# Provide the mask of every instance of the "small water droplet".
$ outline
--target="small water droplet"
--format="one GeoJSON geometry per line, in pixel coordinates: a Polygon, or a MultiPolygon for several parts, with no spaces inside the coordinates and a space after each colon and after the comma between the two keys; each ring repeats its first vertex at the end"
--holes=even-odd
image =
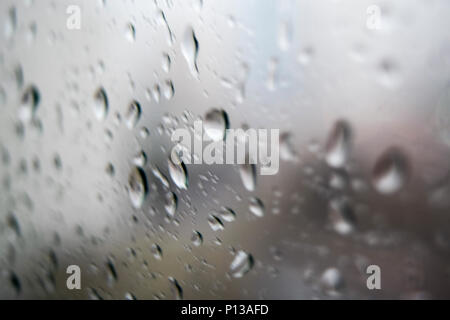
{"type": "Polygon", "coordinates": [[[241,179],[245,188],[250,191],[254,191],[256,186],[256,168],[255,164],[251,164],[248,163],[240,165],[239,170],[241,179]]]}
{"type": "Polygon", "coordinates": [[[146,197],[148,192],[148,188],[147,179],[144,171],[141,168],[133,167],[129,175],[128,182],[128,191],[131,202],[133,207],[137,208],[141,207],[146,197]]]}
{"type": "Polygon", "coordinates": [[[343,278],[340,271],[336,268],[327,268],[323,273],[320,282],[323,289],[327,294],[334,295],[338,294],[338,291],[343,287],[344,281],[343,283],[343,278]]]}
{"type": "Polygon", "coordinates": [[[168,167],[170,176],[172,180],[178,188],[183,189],[187,189],[188,185],[188,176],[186,167],[184,163],[179,159],[177,159],[176,163],[173,162],[171,157],[169,157],[168,162],[168,167]]]}
{"type": "Polygon", "coordinates": [[[236,278],[240,278],[242,277],[251,270],[254,264],[254,261],[252,255],[241,250],[236,253],[236,254],[231,264],[230,265],[230,271],[232,276],[236,278]]]}
{"type": "Polygon", "coordinates": [[[40,94],[38,90],[34,85],[30,85],[24,92],[21,99],[21,105],[19,111],[19,118],[22,122],[27,123],[31,121],[34,117],[40,101],[40,94]]]}
{"type": "Polygon", "coordinates": [[[203,243],[203,237],[201,233],[197,231],[194,230],[191,237],[191,241],[193,245],[198,247],[199,246],[203,243]]]}
{"type": "Polygon", "coordinates": [[[342,235],[347,235],[353,231],[355,226],[356,218],[354,214],[353,209],[348,200],[340,199],[334,199],[330,201],[329,208],[329,217],[331,221],[333,227],[336,232],[342,235]]]}
{"type": "Polygon", "coordinates": [[[150,250],[153,255],[155,259],[160,260],[162,259],[162,251],[161,247],[157,244],[153,244],[151,247],[151,250],[150,250]]]}
{"type": "Polygon", "coordinates": [[[134,42],[136,39],[136,31],[135,27],[132,23],[128,23],[125,28],[125,35],[126,39],[130,42],[134,42]]]}
{"type": "Polygon", "coordinates": [[[233,222],[236,218],[236,214],[232,209],[224,207],[220,211],[220,217],[225,221],[229,222],[233,222]]]}
{"type": "Polygon", "coordinates": [[[259,199],[254,197],[250,199],[250,203],[249,208],[250,212],[252,212],[255,216],[259,217],[263,217],[265,213],[265,210],[263,202],[259,199]]]}
{"type": "Polygon", "coordinates": [[[184,31],[183,39],[181,45],[181,50],[183,55],[194,78],[198,78],[198,74],[199,72],[197,63],[197,59],[199,50],[199,44],[193,29],[189,27],[184,31]]]}
{"type": "Polygon", "coordinates": [[[165,209],[169,216],[173,217],[175,215],[177,207],[178,200],[176,195],[172,192],[168,192],[166,195],[165,209]]]}
{"type": "Polygon", "coordinates": [[[173,277],[169,277],[169,281],[171,285],[171,289],[173,296],[176,300],[180,300],[183,299],[183,290],[181,286],[178,281],[174,278],[173,277]]]}
{"type": "Polygon", "coordinates": [[[408,177],[409,167],[407,159],[401,150],[394,148],[390,148],[381,155],[376,162],[372,174],[372,179],[375,189],[382,194],[392,194],[399,191],[405,184],[408,177]]]}
{"type": "Polygon", "coordinates": [[[125,121],[126,125],[130,130],[134,128],[137,124],[141,116],[141,108],[140,104],[136,101],[133,101],[129,104],[127,112],[125,116],[125,121]]]}
{"type": "Polygon", "coordinates": [[[221,219],[214,215],[210,215],[208,219],[208,222],[210,226],[213,231],[220,231],[224,229],[224,226],[222,221],[221,220],[221,219]]]}
{"type": "Polygon", "coordinates": [[[214,141],[219,141],[224,139],[226,135],[226,131],[229,127],[228,115],[225,111],[217,109],[212,109],[206,113],[205,117],[204,128],[206,135],[214,141]]]}
{"type": "Polygon", "coordinates": [[[351,147],[351,139],[352,139],[350,126],[346,121],[341,120],[336,122],[328,137],[326,148],[326,160],[327,164],[331,167],[337,168],[342,167],[346,164],[350,155],[351,147]]]}
{"type": "Polygon", "coordinates": [[[101,121],[105,120],[109,108],[107,95],[104,89],[103,88],[99,88],[94,94],[94,113],[97,119],[101,121]]]}

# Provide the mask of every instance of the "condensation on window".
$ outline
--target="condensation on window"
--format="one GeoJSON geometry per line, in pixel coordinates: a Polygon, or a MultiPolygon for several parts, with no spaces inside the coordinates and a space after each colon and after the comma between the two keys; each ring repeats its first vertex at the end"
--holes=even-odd
{"type": "Polygon", "coordinates": [[[0,5],[0,299],[369,299],[450,298],[450,1],[409,0],[389,1],[200,0],[134,1],[117,0],[1,0],[0,5]],[[212,143],[229,141],[228,129],[279,129],[279,167],[276,174],[262,175],[262,163],[222,164],[199,163],[196,153],[191,164],[174,154],[173,133],[182,128],[193,133],[197,121],[202,121],[205,135],[212,143]],[[76,265],[81,272],[80,289],[68,287],[68,267],[76,265]],[[380,269],[381,288],[369,288],[369,265],[380,269]]]}

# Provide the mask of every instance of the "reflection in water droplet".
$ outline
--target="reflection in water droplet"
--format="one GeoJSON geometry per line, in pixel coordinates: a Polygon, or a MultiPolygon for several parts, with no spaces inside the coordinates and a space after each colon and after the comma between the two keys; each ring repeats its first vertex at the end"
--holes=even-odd
{"type": "Polygon", "coordinates": [[[192,27],[188,27],[184,32],[183,39],[181,45],[181,50],[184,57],[187,63],[192,75],[196,78],[198,78],[198,72],[199,72],[197,64],[197,58],[199,49],[199,45],[196,36],[192,27]]]}
{"type": "Polygon", "coordinates": [[[108,100],[107,95],[104,89],[102,88],[98,88],[94,95],[94,113],[97,119],[101,121],[105,119],[107,115],[109,106],[108,104],[108,100]]]}
{"type": "Polygon", "coordinates": [[[133,167],[129,175],[128,182],[128,191],[129,195],[132,205],[136,208],[140,208],[142,205],[146,197],[148,192],[148,188],[147,179],[144,171],[141,168],[133,167]]]}
{"type": "Polygon", "coordinates": [[[347,122],[340,120],[334,126],[328,137],[326,148],[326,161],[329,166],[334,168],[343,167],[346,163],[350,155],[351,147],[351,139],[352,139],[350,126],[347,122]]]}
{"type": "Polygon", "coordinates": [[[406,183],[409,173],[409,165],[406,157],[400,149],[394,148],[390,148],[381,155],[376,162],[372,174],[372,180],[375,188],[379,193],[386,194],[391,194],[400,190],[406,183]]]}
{"type": "Polygon", "coordinates": [[[38,89],[34,85],[30,85],[24,92],[21,99],[21,105],[19,111],[19,118],[21,121],[26,123],[32,120],[34,117],[40,101],[40,95],[38,89]]]}
{"type": "Polygon", "coordinates": [[[126,125],[130,130],[134,128],[139,120],[141,116],[141,108],[140,104],[136,101],[133,101],[129,104],[127,112],[125,116],[125,121],[126,125]]]}
{"type": "Polygon", "coordinates": [[[256,186],[256,168],[255,164],[249,164],[248,163],[240,165],[239,170],[242,182],[246,189],[250,191],[254,191],[256,186]]]}
{"type": "Polygon", "coordinates": [[[241,250],[236,253],[236,254],[230,266],[230,271],[232,276],[236,278],[240,278],[242,277],[251,270],[254,264],[254,261],[252,255],[241,250]]]}
{"type": "Polygon", "coordinates": [[[216,109],[212,109],[206,113],[205,117],[204,128],[206,135],[214,141],[219,141],[224,139],[226,135],[226,131],[229,127],[228,116],[226,112],[222,110],[216,109]]]}

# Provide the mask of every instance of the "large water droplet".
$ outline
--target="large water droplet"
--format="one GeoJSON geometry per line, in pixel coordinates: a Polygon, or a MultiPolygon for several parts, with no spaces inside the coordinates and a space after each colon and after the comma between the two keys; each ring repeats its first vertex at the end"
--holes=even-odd
{"type": "Polygon", "coordinates": [[[406,182],[409,172],[409,167],[407,159],[401,150],[394,148],[390,148],[381,155],[376,162],[372,174],[372,180],[375,188],[379,193],[386,194],[391,194],[400,190],[406,182]]]}
{"type": "Polygon", "coordinates": [[[337,168],[342,167],[346,164],[350,155],[351,147],[351,127],[346,121],[340,120],[334,126],[328,137],[326,148],[326,161],[329,166],[337,168]]]}
{"type": "Polygon", "coordinates": [[[214,109],[207,112],[205,116],[204,128],[206,135],[214,141],[219,141],[225,139],[226,131],[229,127],[228,115],[224,110],[214,109]]]}
{"type": "Polygon", "coordinates": [[[251,270],[254,264],[254,263],[252,255],[241,250],[236,253],[236,254],[231,264],[230,265],[230,271],[232,276],[236,278],[240,278],[242,277],[251,270]]]}
{"type": "Polygon", "coordinates": [[[141,207],[145,199],[148,192],[148,188],[147,179],[144,171],[141,168],[133,167],[129,175],[128,182],[128,191],[131,202],[133,207],[137,208],[141,207]]]}
{"type": "Polygon", "coordinates": [[[198,78],[198,73],[197,58],[199,49],[199,45],[196,36],[192,27],[188,27],[184,32],[183,39],[181,45],[181,50],[184,57],[187,63],[192,75],[196,78],[198,78]]]}

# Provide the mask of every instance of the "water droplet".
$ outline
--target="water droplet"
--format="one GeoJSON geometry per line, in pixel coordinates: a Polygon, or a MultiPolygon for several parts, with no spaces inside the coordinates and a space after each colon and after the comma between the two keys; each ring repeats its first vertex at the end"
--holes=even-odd
{"type": "Polygon", "coordinates": [[[350,126],[346,121],[341,120],[336,122],[333,128],[328,137],[326,148],[326,160],[327,164],[331,167],[337,168],[342,167],[346,164],[350,155],[351,147],[351,130],[350,126]]]}
{"type": "Polygon", "coordinates": [[[224,110],[214,109],[207,112],[205,116],[204,128],[206,135],[214,141],[219,141],[224,139],[226,135],[226,131],[229,127],[228,115],[224,110]]]}
{"type": "Polygon", "coordinates": [[[97,119],[101,121],[102,121],[106,118],[108,111],[109,108],[107,95],[104,89],[102,88],[98,88],[94,95],[94,113],[97,119]]]}
{"type": "Polygon", "coordinates": [[[19,118],[22,122],[26,123],[31,121],[34,117],[40,101],[40,94],[38,90],[34,85],[30,85],[24,92],[21,99],[21,105],[19,111],[19,118]]]}
{"type": "Polygon", "coordinates": [[[176,300],[179,300],[183,299],[183,290],[182,288],[176,279],[172,277],[169,277],[169,281],[171,285],[171,289],[173,296],[176,300]]]}
{"type": "Polygon", "coordinates": [[[130,42],[134,42],[136,39],[136,32],[135,27],[132,23],[128,23],[125,28],[125,35],[126,39],[130,42]]]}
{"type": "Polygon", "coordinates": [[[291,161],[295,160],[296,156],[296,153],[293,146],[292,141],[292,137],[290,133],[282,133],[279,140],[279,146],[280,144],[279,150],[280,154],[280,158],[287,161],[291,161]]]}
{"type": "Polygon", "coordinates": [[[236,215],[234,211],[231,209],[225,207],[220,210],[220,216],[223,220],[228,222],[232,222],[236,219],[236,215]]]}
{"type": "Polygon", "coordinates": [[[263,217],[265,213],[265,210],[264,205],[260,199],[254,197],[250,199],[250,203],[249,208],[250,212],[252,212],[255,216],[259,217],[263,217]]]}
{"type": "Polygon", "coordinates": [[[191,241],[193,245],[198,247],[199,246],[203,243],[203,237],[201,233],[197,231],[194,230],[191,237],[191,241]]]}
{"type": "Polygon", "coordinates": [[[140,104],[136,101],[133,101],[129,104],[127,112],[125,116],[125,121],[126,125],[130,130],[134,128],[138,122],[141,116],[141,108],[140,104]]]}
{"type": "Polygon", "coordinates": [[[172,180],[178,188],[183,189],[187,189],[188,185],[188,179],[187,170],[185,165],[180,159],[176,159],[176,163],[175,164],[172,160],[169,156],[168,163],[168,167],[170,176],[172,180]]]}
{"type": "Polygon", "coordinates": [[[232,276],[236,278],[240,278],[242,277],[251,270],[254,264],[254,261],[252,255],[241,250],[236,253],[236,254],[231,264],[230,265],[230,271],[232,276]]]}
{"type": "Polygon", "coordinates": [[[168,192],[166,195],[165,209],[168,214],[172,217],[175,215],[177,207],[178,199],[177,201],[177,196],[172,192],[168,192]]]}
{"type": "Polygon", "coordinates": [[[409,167],[407,159],[401,150],[394,148],[390,148],[381,155],[376,162],[372,174],[372,180],[375,188],[379,193],[386,194],[392,194],[400,190],[405,184],[408,177],[409,167]]]}
{"type": "Polygon", "coordinates": [[[334,295],[338,294],[338,291],[342,288],[344,283],[343,280],[341,273],[337,268],[327,268],[323,273],[320,282],[323,289],[327,294],[334,295]]]}
{"type": "Polygon", "coordinates": [[[282,51],[286,51],[290,48],[292,40],[292,26],[290,22],[291,21],[284,21],[279,25],[278,42],[279,47],[282,51]]]}
{"type": "Polygon", "coordinates": [[[198,74],[199,72],[197,64],[197,58],[199,50],[199,44],[193,29],[189,27],[184,31],[183,39],[181,45],[181,50],[184,57],[187,63],[192,75],[196,78],[198,78],[198,74]]]}
{"type": "Polygon", "coordinates": [[[171,63],[171,59],[169,55],[165,53],[164,55],[163,53],[162,64],[162,68],[164,72],[168,73],[170,71],[171,63]]]}
{"type": "Polygon", "coordinates": [[[333,227],[336,232],[342,235],[346,235],[350,233],[354,230],[356,219],[354,214],[353,209],[348,200],[340,199],[334,199],[330,201],[329,208],[329,217],[333,227]]]}
{"type": "Polygon", "coordinates": [[[133,167],[129,175],[128,182],[128,191],[131,202],[133,207],[137,208],[141,207],[146,197],[148,192],[148,188],[147,179],[144,171],[141,168],[133,167]]]}
{"type": "Polygon", "coordinates": [[[173,84],[171,80],[166,80],[164,83],[164,88],[163,90],[165,98],[168,100],[172,99],[172,96],[173,98],[175,92],[173,84]]]}
{"type": "Polygon", "coordinates": [[[162,251],[161,247],[157,244],[153,244],[150,251],[153,255],[155,259],[160,260],[162,259],[162,251]]]}
{"type": "Polygon", "coordinates": [[[147,161],[147,156],[145,152],[141,150],[142,151],[137,152],[133,158],[133,162],[136,166],[140,167],[144,167],[147,161]]]}
{"type": "Polygon", "coordinates": [[[210,226],[213,231],[220,231],[224,229],[224,226],[222,221],[221,220],[221,219],[214,215],[210,215],[208,219],[208,222],[210,226]]]}
{"type": "Polygon", "coordinates": [[[242,181],[245,188],[250,191],[254,191],[256,186],[256,168],[255,164],[249,164],[248,163],[240,165],[239,170],[241,178],[242,181]]]}

